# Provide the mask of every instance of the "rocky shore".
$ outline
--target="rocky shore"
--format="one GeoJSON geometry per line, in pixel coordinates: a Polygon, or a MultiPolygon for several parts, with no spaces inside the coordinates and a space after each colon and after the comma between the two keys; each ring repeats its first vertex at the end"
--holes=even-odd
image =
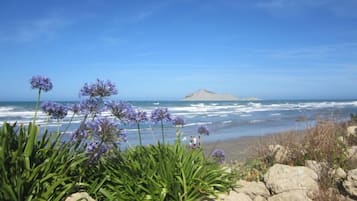
{"type": "MultiPolygon", "coordinates": [[[[295,166],[282,164],[289,155],[290,149],[281,145],[276,144],[269,146],[269,154],[276,163],[268,169],[264,175],[262,181],[251,181],[241,180],[237,181],[237,188],[225,195],[220,195],[218,199],[212,199],[219,201],[233,201],[237,200],[242,201],[310,201],[314,200],[335,201],[348,201],[357,200],[357,168],[355,164],[357,164],[357,145],[350,146],[346,144],[345,152],[347,159],[352,164],[352,169],[346,170],[340,167],[331,167],[325,162],[319,162],[312,160],[305,160],[305,166],[295,166]],[[326,177],[331,178],[332,185],[327,189],[322,189],[325,187],[321,183],[326,177]]],[[[357,137],[357,126],[351,126],[347,128],[347,136],[357,137]]],[[[346,143],[346,139],[339,138],[341,143],[346,143]]],[[[252,143],[258,139],[255,138],[250,139],[252,143]]]]}

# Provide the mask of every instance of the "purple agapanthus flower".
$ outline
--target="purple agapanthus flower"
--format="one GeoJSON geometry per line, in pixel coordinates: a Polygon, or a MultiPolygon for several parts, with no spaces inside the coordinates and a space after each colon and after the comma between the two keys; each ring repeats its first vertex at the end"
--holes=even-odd
{"type": "Polygon", "coordinates": [[[164,122],[166,121],[167,122],[172,120],[171,117],[170,113],[169,113],[167,108],[156,108],[151,114],[151,119],[154,123],[161,122],[159,121],[164,122]]]}
{"type": "Polygon", "coordinates": [[[87,138],[88,136],[88,134],[86,130],[84,129],[80,129],[80,128],[71,133],[71,140],[74,142],[78,142],[82,140],[87,138]]]}
{"type": "Polygon", "coordinates": [[[100,117],[91,121],[87,121],[86,124],[86,128],[90,134],[91,133],[95,138],[98,138],[105,143],[115,143],[117,135],[119,134],[119,129],[118,127],[119,123],[106,117],[100,117]]]}
{"type": "Polygon", "coordinates": [[[38,89],[45,92],[50,91],[53,87],[53,85],[50,79],[46,77],[37,75],[39,76],[33,76],[30,81],[32,89],[38,89]]]}
{"type": "Polygon", "coordinates": [[[91,142],[87,144],[86,151],[89,155],[92,162],[95,161],[97,161],[99,159],[101,155],[105,154],[108,150],[108,149],[107,145],[102,143],[96,142],[91,142]]]}
{"type": "Polygon", "coordinates": [[[148,121],[147,113],[145,111],[137,110],[132,110],[129,116],[130,121],[134,122],[135,123],[139,123],[143,122],[148,121]]]}
{"type": "Polygon", "coordinates": [[[124,102],[120,101],[120,102],[113,101],[109,101],[105,103],[107,109],[109,109],[112,114],[119,119],[123,121],[129,120],[130,118],[131,112],[132,114],[133,109],[131,105],[131,104],[124,102]]]}
{"type": "Polygon", "coordinates": [[[70,106],[70,110],[75,114],[77,115],[81,113],[81,105],[79,104],[74,104],[70,106]]]}
{"type": "Polygon", "coordinates": [[[100,105],[102,104],[102,100],[99,98],[91,98],[83,100],[82,100],[80,104],[80,109],[82,113],[87,114],[96,114],[100,112],[101,112],[101,110],[100,105]]]}
{"type": "Polygon", "coordinates": [[[215,149],[212,153],[212,155],[211,155],[215,161],[219,163],[223,163],[225,160],[225,154],[224,150],[220,149],[215,149]]]}
{"type": "Polygon", "coordinates": [[[115,85],[110,81],[109,80],[105,81],[97,79],[96,83],[92,83],[92,84],[85,83],[81,90],[80,89],[80,93],[82,96],[97,97],[105,97],[117,94],[118,92],[115,85]]]}
{"type": "Polygon", "coordinates": [[[201,126],[199,126],[197,132],[201,135],[209,135],[210,132],[209,131],[207,127],[208,126],[203,125],[201,126]]]}
{"type": "Polygon", "coordinates": [[[54,102],[48,101],[47,102],[43,102],[41,105],[41,110],[50,116],[54,119],[62,119],[66,117],[68,112],[68,108],[62,104],[54,102]]]}
{"type": "Polygon", "coordinates": [[[178,116],[176,116],[172,121],[173,125],[176,126],[181,126],[182,127],[185,123],[184,119],[182,117],[178,116]]]}

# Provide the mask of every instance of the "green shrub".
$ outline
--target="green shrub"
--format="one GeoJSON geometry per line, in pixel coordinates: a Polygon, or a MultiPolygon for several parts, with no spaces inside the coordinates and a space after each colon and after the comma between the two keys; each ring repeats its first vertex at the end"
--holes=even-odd
{"type": "Polygon", "coordinates": [[[30,123],[28,127],[12,125],[4,123],[0,130],[0,200],[5,201],[21,201],[44,200],[54,200],[59,201],[76,186],[77,171],[78,165],[86,160],[85,156],[68,143],[60,143],[59,139],[45,131],[41,139],[37,140],[39,133],[39,127],[30,123]]]}
{"type": "Polygon", "coordinates": [[[217,163],[208,161],[204,156],[201,149],[190,150],[177,143],[173,145],[163,144],[153,145],[145,147],[137,147],[129,149],[124,152],[117,152],[115,157],[109,158],[105,164],[106,172],[110,179],[105,186],[106,200],[156,200],[154,201],[177,200],[193,201],[202,200],[210,196],[214,196],[221,192],[226,192],[233,187],[233,179],[231,175],[217,163]]]}
{"type": "MultiPolygon", "coordinates": [[[[127,139],[123,128],[118,128],[118,122],[110,117],[101,117],[100,112],[105,103],[103,98],[117,93],[115,85],[109,81],[104,82],[98,79],[94,84],[85,84],[81,91],[81,96],[89,96],[80,105],[76,104],[70,107],[73,113],[71,123],[75,114],[85,113],[84,117],[79,126],[72,134],[72,141],[66,142],[60,142],[61,132],[58,126],[57,132],[51,133],[46,130],[40,134],[40,127],[36,125],[37,115],[39,109],[41,92],[46,92],[51,90],[53,86],[49,78],[42,76],[33,76],[30,82],[33,89],[38,89],[38,94],[33,121],[28,126],[4,123],[0,128],[0,201],[61,201],[70,193],[81,191],[86,191],[98,200],[176,200],[180,201],[201,200],[210,196],[214,196],[220,192],[226,192],[233,187],[233,176],[215,162],[206,159],[201,149],[190,150],[180,144],[180,133],[178,129],[178,140],[174,145],[164,144],[164,122],[172,120],[166,108],[156,108],[151,115],[151,120],[156,123],[161,121],[162,140],[163,144],[130,148],[123,152],[119,150],[118,143],[127,139]],[[88,121],[91,116],[92,121],[88,121]]],[[[134,110],[131,105],[120,102],[111,102],[110,105],[113,115],[125,123],[133,122],[137,124],[141,144],[141,138],[139,122],[149,121],[145,112],[134,110]]],[[[49,119],[57,120],[58,125],[67,114],[69,107],[49,101],[41,104],[41,110],[47,114],[49,119]]],[[[183,125],[184,121],[178,117],[173,123],[177,128],[183,125]]],[[[207,129],[199,134],[209,134],[207,129]]]]}

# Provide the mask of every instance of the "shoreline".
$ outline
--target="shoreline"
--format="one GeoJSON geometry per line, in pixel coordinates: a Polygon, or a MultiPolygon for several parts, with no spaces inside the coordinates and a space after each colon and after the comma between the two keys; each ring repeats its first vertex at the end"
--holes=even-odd
{"type": "Polygon", "coordinates": [[[224,150],[225,154],[225,160],[227,163],[234,162],[243,163],[250,159],[255,158],[258,150],[262,145],[271,144],[277,143],[279,140],[293,137],[297,139],[301,139],[306,133],[310,128],[308,128],[301,130],[289,130],[281,132],[275,133],[269,133],[259,136],[244,136],[230,139],[226,140],[221,140],[214,142],[210,142],[204,143],[203,148],[204,148],[204,152],[208,157],[212,153],[214,149],[220,149],[224,150]]]}

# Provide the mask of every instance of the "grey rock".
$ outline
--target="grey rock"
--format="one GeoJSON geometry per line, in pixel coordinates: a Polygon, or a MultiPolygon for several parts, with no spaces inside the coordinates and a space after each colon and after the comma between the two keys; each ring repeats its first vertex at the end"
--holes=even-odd
{"type": "Polygon", "coordinates": [[[326,163],[322,163],[312,160],[306,160],[305,162],[305,166],[311,169],[320,177],[322,172],[323,168],[326,168],[327,167],[326,163]]]}
{"type": "Polygon", "coordinates": [[[348,148],[347,151],[348,156],[349,160],[356,161],[357,161],[357,146],[352,146],[348,148]]]}
{"type": "Polygon", "coordinates": [[[343,169],[339,167],[340,168],[334,169],[330,172],[330,174],[335,180],[335,181],[339,182],[344,180],[344,178],[345,180],[347,176],[346,172],[343,169]]]}
{"type": "Polygon", "coordinates": [[[288,160],[289,153],[288,149],[278,144],[276,145],[269,145],[268,148],[270,153],[273,157],[275,162],[279,163],[283,163],[283,162],[288,160]]]}
{"type": "Polygon", "coordinates": [[[352,136],[356,136],[357,134],[356,130],[357,132],[357,126],[350,126],[348,127],[347,128],[347,137],[352,136]]]}
{"type": "Polygon", "coordinates": [[[264,180],[267,188],[271,190],[275,194],[284,193],[284,192],[300,190],[301,191],[305,191],[308,195],[312,197],[314,193],[317,193],[319,189],[317,181],[318,180],[318,176],[314,171],[307,167],[299,166],[294,167],[280,164],[276,164],[270,168],[264,176],[264,180]]]}
{"type": "Polygon", "coordinates": [[[252,199],[247,195],[243,193],[238,193],[234,191],[232,191],[227,195],[221,195],[218,200],[227,201],[252,201],[252,199]]]}
{"type": "Polygon", "coordinates": [[[296,190],[292,191],[280,193],[269,198],[268,197],[268,201],[312,201],[307,195],[305,191],[303,190],[296,190]]]}
{"type": "Polygon", "coordinates": [[[348,171],[347,175],[347,179],[343,182],[343,185],[345,189],[349,194],[353,196],[357,196],[357,169],[353,169],[353,170],[348,171]]]}
{"type": "Polygon", "coordinates": [[[247,195],[252,199],[254,199],[258,196],[261,196],[266,198],[270,196],[270,194],[268,190],[263,182],[250,182],[242,180],[241,180],[237,183],[242,187],[237,189],[237,192],[241,193],[245,193],[247,195]]]}
{"type": "Polygon", "coordinates": [[[96,201],[86,192],[78,192],[73,194],[72,194],[65,199],[65,201],[76,201],[80,200],[91,201],[96,201]]]}
{"type": "Polygon", "coordinates": [[[255,197],[253,201],[266,201],[268,200],[264,197],[258,195],[258,196],[255,197]]]}

